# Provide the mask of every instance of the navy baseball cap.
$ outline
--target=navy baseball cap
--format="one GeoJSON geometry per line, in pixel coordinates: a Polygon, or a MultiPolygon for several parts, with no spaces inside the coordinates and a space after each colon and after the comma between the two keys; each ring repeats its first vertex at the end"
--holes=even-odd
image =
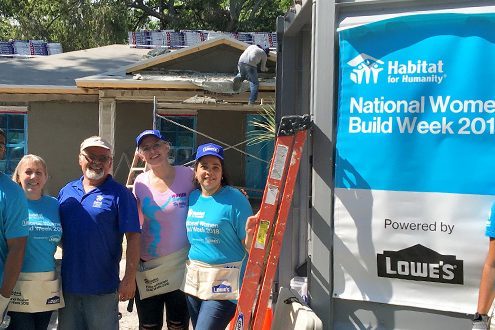
{"type": "Polygon", "coordinates": [[[136,137],[136,144],[138,148],[143,139],[144,138],[148,136],[154,136],[159,139],[161,140],[165,140],[164,139],[159,130],[146,130],[142,132],[136,137]]]}
{"type": "Polygon", "coordinates": [[[222,161],[224,158],[224,151],[222,147],[213,143],[205,143],[207,144],[200,145],[197,149],[195,160],[197,160],[204,156],[210,155],[215,156],[221,159],[222,161]]]}

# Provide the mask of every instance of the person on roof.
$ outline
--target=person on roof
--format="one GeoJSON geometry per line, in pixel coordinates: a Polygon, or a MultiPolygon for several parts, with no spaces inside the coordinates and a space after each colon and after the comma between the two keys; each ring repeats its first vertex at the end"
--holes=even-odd
{"type": "Polygon", "coordinates": [[[269,53],[269,48],[264,48],[259,45],[252,45],[247,47],[240,57],[238,63],[238,73],[233,81],[233,91],[239,91],[241,85],[244,80],[248,80],[250,84],[250,91],[249,104],[255,104],[258,95],[259,83],[257,67],[261,62],[261,71],[264,72],[268,71],[266,64],[269,53]]]}

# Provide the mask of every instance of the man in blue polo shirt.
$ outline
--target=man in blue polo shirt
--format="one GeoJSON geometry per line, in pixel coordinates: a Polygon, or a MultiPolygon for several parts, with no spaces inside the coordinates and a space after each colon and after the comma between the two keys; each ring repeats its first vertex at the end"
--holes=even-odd
{"type": "Polygon", "coordinates": [[[140,226],[138,216],[136,201],[132,194],[127,188],[113,180],[110,174],[112,163],[112,146],[100,137],[94,136],[83,141],[80,147],[79,163],[84,174],[81,178],[67,184],[59,193],[60,213],[63,235],[62,243],[63,249],[62,266],[61,270],[63,290],[66,307],[60,310],[59,321],[59,329],[118,329],[118,300],[129,300],[134,296],[135,286],[135,277],[139,255],[140,226]],[[122,254],[122,243],[124,233],[127,239],[126,266],[124,278],[119,283],[119,264],[122,254]]]}
{"type": "MultiPolygon", "coordinates": [[[[28,233],[28,217],[27,200],[21,187],[5,174],[0,172],[0,276],[0,323],[7,326],[8,320],[5,316],[10,300],[10,296],[18,278],[22,266],[28,233]]],[[[3,159],[6,151],[6,136],[4,131],[0,129],[0,159],[3,159]]]]}

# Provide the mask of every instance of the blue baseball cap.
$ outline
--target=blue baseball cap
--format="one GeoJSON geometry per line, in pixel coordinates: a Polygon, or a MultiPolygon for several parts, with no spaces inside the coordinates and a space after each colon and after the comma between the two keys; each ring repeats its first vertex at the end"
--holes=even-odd
{"type": "Polygon", "coordinates": [[[142,132],[136,137],[136,144],[138,148],[139,146],[142,141],[144,137],[149,136],[154,136],[159,139],[161,140],[165,140],[164,139],[159,130],[146,130],[142,132]]]}
{"type": "Polygon", "coordinates": [[[205,143],[207,144],[200,145],[197,149],[195,160],[197,160],[204,156],[210,155],[215,156],[221,159],[222,161],[224,158],[224,151],[222,147],[213,143],[205,143]]]}

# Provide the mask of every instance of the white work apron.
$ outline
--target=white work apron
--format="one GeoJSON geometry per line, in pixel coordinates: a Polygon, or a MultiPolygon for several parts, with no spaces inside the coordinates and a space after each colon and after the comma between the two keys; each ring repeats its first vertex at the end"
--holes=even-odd
{"type": "Polygon", "coordinates": [[[20,273],[18,280],[15,287],[12,292],[8,309],[8,311],[29,313],[50,311],[65,307],[65,305],[61,288],[61,282],[57,277],[55,271],[50,272],[20,273]]]}
{"type": "Polygon", "coordinates": [[[136,280],[139,292],[140,298],[143,299],[153,296],[170,292],[180,289],[184,277],[185,269],[185,265],[187,258],[189,246],[169,255],[161,257],[144,262],[140,262],[140,268],[136,275],[136,280]]]}
{"type": "Polygon", "coordinates": [[[237,300],[239,296],[240,271],[242,265],[242,261],[222,264],[212,265],[193,260],[188,260],[186,264],[186,272],[182,289],[184,292],[204,300],[237,300]]]}

